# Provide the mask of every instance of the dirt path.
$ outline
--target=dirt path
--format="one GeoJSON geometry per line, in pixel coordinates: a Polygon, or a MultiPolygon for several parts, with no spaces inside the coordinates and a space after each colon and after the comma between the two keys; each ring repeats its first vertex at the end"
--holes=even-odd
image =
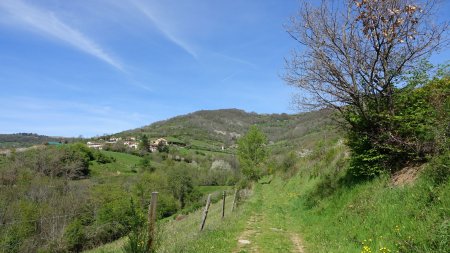
{"type": "MultiPolygon", "coordinates": [[[[245,230],[241,233],[237,239],[237,247],[231,252],[236,253],[252,252],[256,253],[269,251],[270,252],[277,252],[276,247],[276,242],[272,245],[273,249],[268,250],[266,244],[266,249],[259,247],[255,239],[259,235],[268,231],[264,230],[270,230],[269,233],[275,233],[280,234],[284,237],[289,239],[292,243],[290,252],[295,253],[305,253],[304,247],[302,243],[301,237],[296,233],[290,233],[282,228],[271,228],[267,229],[264,225],[264,216],[260,214],[253,214],[247,222],[245,230]]],[[[284,251],[277,251],[280,252],[286,252],[284,251]]]]}
{"type": "Polygon", "coordinates": [[[298,234],[292,233],[290,236],[290,238],[292,242],[294,247],[292,252],[295,253],[305,253],[303,245],[301,239],[298,234]]]}
{"type": "Polygon", "coordinates": [[[259,233],[259,231],[257,231],[261,228],[256,225],[261,221],[261,217],[258,213],[258,215],[254,215],[250,217],[248,221],[245,229],[240,235],[238,238],[238,244],[236,248],[233,252],[234,253],[245,252],[259,252],[259,250],[256,244],[252,241],[255,235],[259,233]]]}

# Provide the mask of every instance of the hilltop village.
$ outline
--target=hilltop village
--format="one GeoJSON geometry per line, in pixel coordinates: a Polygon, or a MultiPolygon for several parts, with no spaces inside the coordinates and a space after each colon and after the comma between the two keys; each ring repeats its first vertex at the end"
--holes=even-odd
{"type": "MultiPolygon", "coordinates": [[[[86,143],[88,147],[100,150],[107,149],[115,145],[122,145],[130,149],[137,150],[142,140],[139,140],[135,137],[129,137],[125,138],[119,137],[112,137],[108,139],[101,138],[95,141],[89,141],[86,143]]],[[[168,141],[163,138],[159,138],[151,141],[146,140],[145,142],[149,141],[148,142],[148,151],[155,152],[163,148],[168,146],[168,141]]]]}

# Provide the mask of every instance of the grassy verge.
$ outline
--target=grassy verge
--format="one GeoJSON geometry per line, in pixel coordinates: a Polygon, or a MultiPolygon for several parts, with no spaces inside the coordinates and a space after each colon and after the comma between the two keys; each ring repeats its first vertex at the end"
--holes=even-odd
{"type": "Polygon", "coordinates": [[[288,181],[274,180],[269,187],[278,193],[276,198],[278,207],[285,213],[289,220],[288,228],[302,235],[308,252],[418,252],[447,252],[450,246],[450,183],[448,179],[437,185],[423,174],[410,184],[393,187],[390,176],[382,176],[373,180],[355,184],[349,184],[342,180],[346,166],[345,149],[335,145],[324,145],[325,149],[321,151],[315,150],[321,155],[315,158],[315,153],[298,161],[299,173],[288,181]]]}
{"type": "MultiPolygon", "coordinates": [[[[225,219],[221,220],[221,211],[222,203],[218,202],[211,205],[204,231],[200,232],[199,227],[203,210],[200,209],[186,216],[181,220],[178,221],[173,219],[161,221],[158,225],[158,252],[168,252],[172,253],[177,252],[231,252],[235,245],[237,235],[242,231],[245,225],[245,221],[249,214],[245,208],[239,208],[236,212],[230,213],[232,196],[228,196],[226,200],[227,206],[225,219]]],[[[122,246],[126,239],[124,238],[114,242],[86,252],[87,253],[109,253],[122,252],[122,246]]]]}

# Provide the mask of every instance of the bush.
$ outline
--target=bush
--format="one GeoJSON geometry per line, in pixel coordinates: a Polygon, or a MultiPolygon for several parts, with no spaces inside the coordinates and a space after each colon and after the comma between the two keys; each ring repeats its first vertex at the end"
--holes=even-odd
{"type": "Polygon", "coordinates": [[[424,173],[427,178],[436,186],[442,185],[443,184],[447,182],[450,177],[450,152],[448,152],[444,154],[433,159],[428,166],[424,173]]]}
{"type": "Polygon", "coordinates": [[[150,156],[149,155],[145,155],[141,161],[140,160],[139,166],[142,171],[154,172],[156,168],[152,165],[150,156]]]}
{"type": "Polygon", "coordinates": [[[178,200],[180,204],[180,208],[184,208],[188,204],[196,202],[201,195],[198,191],[194,186],[194,182],[193,178],[192,171],[185,167],[179,165],[172,168],[168,173],[168,179],[169,187],[171,190],[174,197],[178,200]]]}
{"type": "Polygon", "coordinates": [[[443,77],[436,78],[423,84],[411,80],[405,88],[397,89],[393,98],[394,108],[393,112],[378,108],[376,104],[366,104],[370,108],[374,108],[364,117],[350,112],[346,114],[347,121],[351,122],[351,127],[348,131],[348,145],[352,152],[350,173],[357,177],[372,177],[384,172],[392,172],[409,162],[422,163],[433,155],[442,153],[449,148],[449,130],[448,126],[450,107],[450,79],[448,75],[443,77]]]}
{"type": "Polygon", "coordinates": [[[127,239],[128,239],[123,247],[123,251],[126,253],[151,253],[147,246],[147,242],[148,238],[145,229],[145,220],[143,214],[139,212],[137,208],[132,199],[131,198],[129,209],[130,232],[127,239]]]}
{"type": "Polygon", "coordinates": [[[82,223],[79,219],[76,219],[73,221],[68,225],[64,234],[64,238],[66,243],[69,250],[73,252],[81,252],[82,249],[86,239],[86,237],[82,223]]]}
{"type": "Polygon", "coordinates": [[[114,157],[105,155],[105,154],[100,151],[96,151],[95,154],[95,159],[98,163],[103,164],[111,163],[116,161],[116,159],[114,157]]]}

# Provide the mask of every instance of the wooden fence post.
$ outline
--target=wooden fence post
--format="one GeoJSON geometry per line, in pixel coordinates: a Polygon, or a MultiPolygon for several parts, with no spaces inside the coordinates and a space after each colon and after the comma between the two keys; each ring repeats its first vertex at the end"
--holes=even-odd
{"type": "Polygon", "coordinates": [[[202,231],[204,227],[206,220],[209,209],[210,204],[211,200],[211,194],[209,194],[207,198],[207,202],[204,210],[202,220],[200,226],[200,231],[202,231]]]}
{"type": "Polygon", "coordinates": [[[222,210],[222,219],[224,218],[225,214],[225,205],[226,195],[226,191],[223,191],[222,197],[223,201],[222,210]]]}
{"type": "Polygon", "coordinates": [[[158,192],[152,192],[151,202],[149,206],[148,213],[148,236],[147,247],[150,253],[153,248],[155,237],[155,232],[156,216],[157,200],[158,192]]]}
{"type": "Polygon", "coordinates": [[[231,212],[233,212],[236,206],[237,202],[238,190],[236,189],[234,194],[234,198],[233,200],[231,212]]]}

